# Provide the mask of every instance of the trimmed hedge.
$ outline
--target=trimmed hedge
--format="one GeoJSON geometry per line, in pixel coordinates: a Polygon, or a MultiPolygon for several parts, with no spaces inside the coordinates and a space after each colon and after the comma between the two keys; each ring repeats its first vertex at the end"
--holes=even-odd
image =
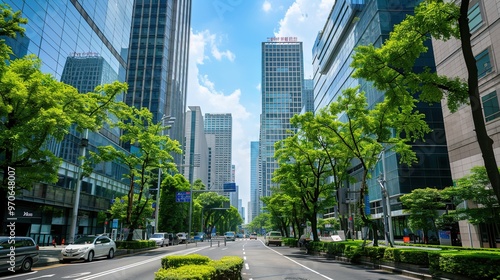
{"type": "Polygon", "coordinates": [[[285,246],[296,247],[298,243],[298,239],[296,238],[283,238],[283,243],[285,246]]]}
{"type": "Polygon", "coordinates": [[[384,259],[391,261],[405,263],[420,265],[425,265],[426,267],[429,263],[429,259],[428,256],[429,250],[414,249],[408,248],[409,249],[391,248],[386,248],[384,252],[384,259]]]}
{"type": "Polygon", "coordinates": [[[433,252],[429,254],[429,263],[430,271],[434,274],[438,274],[441,272],[453,273],[467,276],[476,279],[500,279],[500,254],[488,251],[480,252],[476,252],[464,250],[448,250],[450,251],[438,252],[433,252]]]}
{"type": "Polygon", "coordinates": [[[118,250],[119,249],[133,249],[150,248],[154,248],[156,247],[156,243],[155,241],[143,240],[135,240],[133,241],[115,241],[118,250]]]}
{"type": "Polygon", "coordinates": [[[226,280],[237,280],[241,279],[241,271],[243,267],[243,259],[236,256],[227,256],[223,257],[219,260],[212,260],[208,257],[196,254],[181,256],[168,256],[161,259],[162,267],[155,274],[155,280],[199,279],[226,280]]]}
{"type": "Polygon", "coordinates": [[[167,269],[172,268],[176,268],[187,265],[201,265],[208,264],[211,260],[209,257],[197,254],[190,254],[192,255],[180,256],[175,255],[173,256],[167,256],[162,258],[161,260],[161,264],[162,268],[167,269]]]}

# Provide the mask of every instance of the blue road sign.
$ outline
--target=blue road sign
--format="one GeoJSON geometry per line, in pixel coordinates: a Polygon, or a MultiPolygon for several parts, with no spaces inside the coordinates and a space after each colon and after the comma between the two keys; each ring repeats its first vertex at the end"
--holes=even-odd
{"type": "Polygon", "coordinates": [[[223,186],[223,191],[226,192],[236,192],[236,184],[234,183],[224,183],[223,186]]]}
{"type": "Polygon", "coordinates": [[[191,200],[191,196],[189,191],[187,192],[176,192],[176,202],[190,202],[191,200]]]}

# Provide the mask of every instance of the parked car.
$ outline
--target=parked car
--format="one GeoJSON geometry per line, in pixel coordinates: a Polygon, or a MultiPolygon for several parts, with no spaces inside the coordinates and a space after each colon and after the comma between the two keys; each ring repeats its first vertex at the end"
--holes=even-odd
{"type": "Polygon", "coordinates": [[[65,262],[75,260],[84,260],[90,262],[95,258],[100,257],[106,257],[110,259],[114,258],[116,250],[116,246],[115,242],[106,236],[87,236],[75,240],[73,244],[68,245],[62,249],[61,254],[60,261],[65,262]]]}
{"type": "Polygon", "coordinates": [[[169,244],[169,234],[167,233],[156,233],[150,236],[149,240],[157,242],[156,243],[156,245],[161,247],[170,245],[169,244]]]}
{"type": "Polygon", "coordinates": [[[253,239],[256,240],[257,240],[257,234],[256,233],[253,233],[249,235],[251,236],[249,237],[251,241],[253,239]]]}
{"type": "Polygon", "coordinates": [[[206,234],[203,232],[198,232],[194,237],[193,239],[196,241],[198,241],[203,242],[206,238],[206,234]]]}
{"type": "Polygon", "coordinates": [[[240,233],[239,233],[235,236],[238,238],[244,238],[244,234],[240,233]]]}
{"type": "Polygon", "coordinates": [[[282,244],[282,237],[281,232],[277,231],[270,231],[265,235],[264,240],[265,245],[268,246],[271,244],[275,244],[277,246],[281,246],[282,244]]]}
{"type": "Polygon", "coordinates": [[[2,272],[7,270],[14,271],[28,272],[31,271],[32,266],[39,261],[39,247],[32,238],[28,237],[18,237],[0,236],[0,268],[2,272]],[[15,260],[10,259],[14,255],[15,260]]]}
{"type": "Polygon", "coordinates": [[[187,237],[187,233],[181,232],[180,232],[176,234],[179,240],[179,243],[186,243],[188,242],[187,237]]]}
{"type": "Polygon", "coordinates": [[[228,233],[227,231],[224,235],[225,240],[228,241],[235,241],[236,236],[234,232],[230,231],[228,233]]]}

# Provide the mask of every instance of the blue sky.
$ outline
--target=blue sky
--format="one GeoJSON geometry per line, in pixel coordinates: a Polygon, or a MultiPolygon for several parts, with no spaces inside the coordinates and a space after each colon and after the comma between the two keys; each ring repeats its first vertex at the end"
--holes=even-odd
{"type": "Polygon", "coordinates": [[[312,78],[312,47],[318,33],[324,26],[335,0],[193,0],[192,7],[188,91],[187,106],[201,106],[202,113],[231,113],[233,118],[233,162],[236,166],[236,182],[240,189],[240,197],[246,210],[250,195],[250,142],[259,140],[259,121],[261,110],[261,43],[266,41],[270,37],[296,37],[303,42],[305,78],[312,78]]]}

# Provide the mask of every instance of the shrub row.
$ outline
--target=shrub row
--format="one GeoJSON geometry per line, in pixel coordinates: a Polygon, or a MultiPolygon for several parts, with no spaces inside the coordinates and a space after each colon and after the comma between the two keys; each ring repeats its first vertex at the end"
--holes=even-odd
{"type": "Polygon", "coordinates": [[[135,240],[133,241],[115,241],[118,250],[119,249],[133,249],[148,248],[152,248],[156,247],[156,245],[155,241],[143,240],[135,240]]]}
{"type": "Polygon", "coordinates": [[[428,266],[433,275],[438,275],[443,272],[462,275],[476,279],[500,279],[500,252],[497,250],[465,250],[461,248],[451,247],[446,250],[425,250],[408,247],[404,248],[380,247],[362,247],[362,241],[345,241],[343,242],[327,242],[322,245],[318,244],[323,242],[312,242],[312,248],[316,251],[324,252],[332,256],[345,256],[355,263],[362,256],[368,257],[372,260],[380,260],[419,265],[424,266],[428,266]]]}
{"type": "Polygon", "coordinates": [[[204,280],[212,279],[219,280],[236,279],[241,279],[241,272],[243,265],[243,259],[236,256],[227,256],[223,257],[219,260],[212,260],[208,257],[196,254],[181,256],[169,256],[162,258],[161,263],[163,267],[155,273],[155,280],[174,280],[187,279],[204,280]]]}

